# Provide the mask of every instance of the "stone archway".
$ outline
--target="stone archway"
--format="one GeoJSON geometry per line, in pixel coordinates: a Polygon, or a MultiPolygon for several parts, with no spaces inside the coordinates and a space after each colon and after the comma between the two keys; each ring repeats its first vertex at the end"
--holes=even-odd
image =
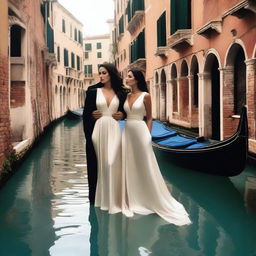
{"type": "Polygon", "coordinates": [[[183,60],[181,66],[181,72],[179,80],[179,90],[180,108],[180,115],[181,119],[188,122],[190,121],[189,110],[189,92],[188,73],[188,66],[185,60],[183,60]]]}
{"type": "MultiPolygon", "coordinates": [[[[237,43],[231,45],[228,51],[226,59],[226,65],[223,71],[223,79],[224,85],[223,92],[223,96],[225,100],[223,102],[223,129],[224,137],[228,137],[232,135],[236,130],[238,123],[239,119],[237,117],[240,115],[242,107],[247,104],[247,96],[246,98],[247,91],[246,86],[247,88],[246,81],[247,77],[246,66],[245,59],[246,61],[245,52],[242,46],[237,43]]],[[[255,104],[253,101],[253,105],[255,104]]]]}
{"type": "Polygon", "coordinates": [[[154,97],[155,110],[156,118],[159,119],[160,119],[160,97],[159,82],[159,76],[157,71],[155,74],[155,94],[154,92],[155,99],[154,97]]]}
{"type": "Polygon", "coordinates": [[[29,122],[28,121],[29,117],[26,116],[27,108],[30,106],[26,100],[26,82],[27,78],[26,73],[26,29],[18,19],[18,18],[9,15],[9,47],[10,69],[10,110],[11,128],[12,142],[19,142],[26,139],[27,135],[26,134],[27,127],[29,122]],[[25,118],[20,118],[20,116],[25,116],[25,118]]]}
{"type": "Polygon", "coordinates": [[[203,94],[204,102],[204,136],[211,138],[215,140],[221,140],[221,124],[220,101],[220,79],[219,62],[215,54],[209,53],[206,59],[204,70],[204,90],[203,94]]]}
{"type": "Polygon", "coordinates": [[[159,98],[160,106],[160,119],[161,121],[165,121],[167,119],[166,114],[166,107],[167,103],[166,92],[166,75],[164,69],[162,69],[161,74],[160,91],[160,100],[159,98]]]}
{"type": "Polygon", "coordinates": [[[191,126],[194,127],[199,127],[199,108],[198,110],[199,102],[199,79],[198,75],[199,71],[199,64],[196,56],[193,56],[192,59],[190,69],[190,73],[189,77],[190,81],[189,80],[190,88],[190,102],[191,122],[191,126]]]}
{"type": "Polygon", "coordinates": [[[177,71],[176,64],[173,64],[171,68],[171,98],[172,102],[171,107],[172,118],[174,118],[177,114],[179,110],[178,105],[179,100],[178,95],[177,75],[177,71]]]}

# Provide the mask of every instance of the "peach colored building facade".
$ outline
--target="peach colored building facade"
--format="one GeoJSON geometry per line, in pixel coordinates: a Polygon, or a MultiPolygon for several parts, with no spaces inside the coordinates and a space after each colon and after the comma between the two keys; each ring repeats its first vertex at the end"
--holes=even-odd
{"type": "Polygon", "coordinates": [[[125,75],[130,67],[137,67],[144,70],[153,101],[153,116],[158,119],[167,121],[173,124],[198,129],[198,135],[214,139],[221,140],[233,134],[236,130],[242,105],[247,105],[247,109],[249,125],[249,150],[256,154],[256,19],[256,1],[226,0],[211,1],[189,0],[164,0],[160,1],[148,0],[115,0],[115,35],[114,42],[116,46],[115,61],[120,71],[125,75]]]}
{"type": "Polygon", "coordinates": [[[54,51],[56,55],[56,67],[54,70],[54,87],[52,88],[53,98],[53,108],[54,118],[58,118],[64,115],[68,109],[75,110],[82,107],[84,102],[83,92],[84,86],[83,61],[83,35],[82,37],[83,24],[73,16],[70,12],[57,2],[51,2],[52,10],[50,15],[51,19],[50,19],[54,34],[54,51]]]}
{"type": "Polygon", "coordinates": [[[87,87],[92,84],[99,82],[98,67],[98,65],[102,64],[104,62],[110,62],[110,56],[112,56],[111,51],[111,47],[110,34],[104,34],[102,35],[88,36],[84,38],[84,66],[85,84],[87,87]]]}

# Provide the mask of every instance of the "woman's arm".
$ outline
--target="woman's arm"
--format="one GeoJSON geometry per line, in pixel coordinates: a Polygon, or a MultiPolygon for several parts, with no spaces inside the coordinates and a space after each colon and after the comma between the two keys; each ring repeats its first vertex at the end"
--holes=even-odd
{"type": "Polygon", "coordinates": [[[144,104],[146,112],[146,123],[151,134],[152,126],[152,108],[151,97],[149,93],[147,93],[144,97],[144,104]]]}

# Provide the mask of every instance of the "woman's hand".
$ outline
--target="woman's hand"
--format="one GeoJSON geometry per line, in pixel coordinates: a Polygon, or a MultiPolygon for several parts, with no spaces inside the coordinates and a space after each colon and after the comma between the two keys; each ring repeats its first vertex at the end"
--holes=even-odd
{"type": "Polygon", "coordinates": [[[117,112],[112,115],[112,116],[114,119],[118,121],[118,120],[122,120],[124,116],[124,114],[120,111],[117,112]]]}
{"type": "Polygon", "coordinates": [[[102,112],[98,110],[96,110],[92,112],[92,115],[95,120],[96,120],[102,117],[102,112]]]}

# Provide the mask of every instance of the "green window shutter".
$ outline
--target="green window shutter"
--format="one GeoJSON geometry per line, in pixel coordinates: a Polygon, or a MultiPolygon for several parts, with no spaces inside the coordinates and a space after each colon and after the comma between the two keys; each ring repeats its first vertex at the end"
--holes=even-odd
{"type": "Polygon", "coordinates": [[[101,52],[97,52],[97,58],[102,58],[102,53],[101,52]]]}
{"type": "Polygon", "coordinates": [[[69,54],[67,49],[64,49],[64,66],[67,67],[69,66],[69,54]]]}
{"type": "Polygon", "coordinates": [[[88,72],[88,66],[86,65],[84,65],[84,74],[87,74],[88,72]]]}
{"type": "Polygon", "coordinates": [[[51,26],[50,25],[48,19],[47,21],[47,45],[50,53],[54,53],[54,32],[51,26]]]}
{"type": "Polygon", "coordinates": [[[128,22],[131,20],[132,16],[131,0],[129,0],[127,7],[127,12],[126,10],[128,17],[128,22]]]}
{"type": "Polygon", "coordinates": [[[97,42],[97,46],[96,44],[97,49],[102,49],[102,45],[101,42],[97,42]]]}
{"type": "Polygon", "coordinates": [[[60,62],[60,47],[58,45],[57,50],[57,61],[60,62]]]}
{"type": "Polygon", "coordinates": [[[124,32],[124,17],[123,14],[119,20],[119,34],[125,33],[124,32]]]}
{"type": "Polygon", "coordinates": [[[86,43],[88,44],[85,44],[85,49],[86,51],[90,51],[92,49],[92,45],[90,43],[86,43]]]}
{"type": "Polygon", "coordinates": [[[66,20],[62,19],[62,32],[66,33],[64,32],[66,32],[65,21],[66,20]]]}
{"type": "Polygon", "coordinates": [[[144,31],[146,30],[143,30],[139,35],[137,39],[137,48],[136,50],[137,54],[137,58],[135,59],[144,58],[145,58],[145,33],[144,31]]]}
{"type": "Polygon", "coordinates": [[[75,39],[74,37],[75,41],[78,41],[77,34],[77,29],[75,27],[74,31],[74,35],[75,39]]]}
{"type": "Polygon", "coordinates": [[[80,58],[81,57],[77,56],[77,70],[80,71],[80,58]]]}
{"type": "Polygon", "coordinates": [[[177,30],[182,29],[187,29],[191,28],[191,0],[171,0],[171,21],[170,19],[171,25],[171,34],[174,34],[177,30]]]}
{"type": "Polygon", "coordinates": [[[91,74],[92,74],[92,65],[88,65],[88,73],[91,74]]]}
{"type": "Polygon", "coordinates": [[[164,12],[157,21],[157,45],[158,47],[162,46],[166,46],[166,12],[164,12]]]}
{"type": "Polygon", "coordinates": [[[71,67],[74,68],[75,68],[75,56],[73,52],[71,54],[71,67]]]}
{"type": "Polygon", "coordinates": [[[175,28],[177,27],[176,20],[176,0],[171,0],[171,20],[170,18],[171,24],[171,34],[174,34],[175,33],[177,29],[175,28]]]}

